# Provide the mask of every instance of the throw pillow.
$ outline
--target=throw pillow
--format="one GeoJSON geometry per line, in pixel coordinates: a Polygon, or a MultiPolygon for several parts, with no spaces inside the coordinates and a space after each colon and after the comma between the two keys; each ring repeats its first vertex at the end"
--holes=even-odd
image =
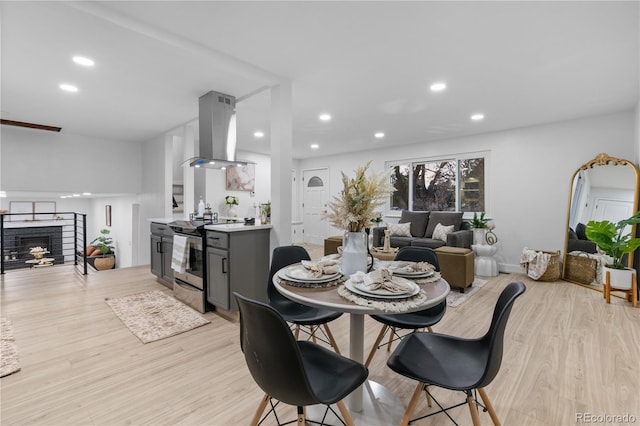
{"type": "Polygon", "coordinates": [[[390,232],[391,237],[392,236],[397,236],[412,237],[412,236],[410,232],[410,228],[411,222],[410,222],[399,224],[387,223],[387,228],[390,232]]]}
{"type": "Polygon", "coordinates": [[[433,234],[433,239],[443,240],[446,244],[447,239],[447,235],[452,232],[453,232],[454,229],[454,225],[445,226],[439,223],[435,225],[435,228],[433,234]]]}

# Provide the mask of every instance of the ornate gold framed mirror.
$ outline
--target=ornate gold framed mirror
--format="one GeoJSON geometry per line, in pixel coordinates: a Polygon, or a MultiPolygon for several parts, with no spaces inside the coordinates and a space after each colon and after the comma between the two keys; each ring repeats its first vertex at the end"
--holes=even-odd
{"type": "MultiPolygon", "coordinates": [[[[627,160],[611,157],[604,153],[600,153],[592,160],[579,167],[571,178],[566,226],[563,269],[562,274],[563,279],[602,292],[602,265],[608,262],[607,256],[599,253],[594,243],[587,239],[583,229],[590,220],[608,220],[614,223],[632,216],[638,209],[640,178],[640,171],[635,164],[627,160]]],[[[627,259],[629,267],[633,267],[633,255],[629,255],[627,259]]],[[[635,236],[636,230],[634,224],[629,231],[635,236]]]]}

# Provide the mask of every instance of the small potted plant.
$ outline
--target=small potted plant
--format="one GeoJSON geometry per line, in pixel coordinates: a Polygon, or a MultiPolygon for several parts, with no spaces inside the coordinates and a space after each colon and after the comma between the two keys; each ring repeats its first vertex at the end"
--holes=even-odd
{"type": "Polygon", "coordinates": [[[626,233],[627,226],[637,225],[640,221],[640,211],[629,218],[613,223],[607,220],[599,221],[588,221],[585,232],[587,239],[594,242],[601,251],[612,258],[612,262],[604,265],[603,276],[608,271],[610,274],[610,279],[612,286],[618,289],[631,289],[631,275],[634,270],[625,266],[623,259],[626,254],[630,254],[640,247],[640,238],[633,237],[630,233],[626,233]]]}
{"type": "Polygon", "coordinates": [[[260,219],[262,224],[270,224],[271,222],[271,205],[270,201],[266,202],[268,203],[260,204],[260,219]]]}
{"type": "Polygon", "coordinates": [[[113,269],[115,266],[115,255],[113,252],[113,239],[109,235],[111,230],[103,229],[99,231],[101,235],[95,238],[87,249],[88,262],[96,269],[99,270],[113,269]],[[91,253],[89,253],[89,248],[93,249],[91,253]]]}
{"type": "Polygon", "coordinates": [[[485,212],[481,212],[479,216],[477,212],[474,212],[473,219],[469,223],[473,231],[474,239],[474,244],[485,244],[486,240],[486,234],[489,229],[488,223],[490,219],[485,217],[485,212]]]}
{"type": "Polygon", "coordinates": [[[228,209],[228,215],[231,217],[237,217],[237,213],[236,212],[235,207],[239,205],[239,201],[237,196],[230,195],[226,195],[228,196],[225,196],[224,201],[228,209]]]}

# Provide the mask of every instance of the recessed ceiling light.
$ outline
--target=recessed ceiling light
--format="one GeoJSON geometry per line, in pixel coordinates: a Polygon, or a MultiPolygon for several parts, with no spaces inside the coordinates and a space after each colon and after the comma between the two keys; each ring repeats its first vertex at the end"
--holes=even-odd
{"type": "Polygon", "coordinates": [[[78,88],[75,86],[70,84],[66,84],[64,83],[59,85],[59,88],[66,91],[71,92],[78,92],[78,88]]]}
{"type": "Polygon", "coordinates": [[[330,121],[332,117],[331,116],[330,114],[324,113],[319,115],[319,119],[322,121],[330,121]]]}
{"type": "Polygon", "coordinates": [[[379,139],[384,138],[385,134],[382,132],[376,132],[374,135],[375,138],[379,139]]]}
{"type": "Polygon", "coordinates": [[[264,132],[260,131],[256,131],[255,133],[254,131],[254,137],[259,138],[265,137],[264,136],[264,132]]]}
{"type": "Polygon", "coordinates": [[[430,86],[430,90],[434,92],[438,92],[443,90],[446,89],[446,83],[440,82],[436,82],[438,83],[435,83],[430,86]]]}
{"type": "Polygon", "coordinates": [[[196,168],[200,168],[200,166],[201,165],[197,164],[193,166],[196,168]]]}
{"type": "Polygon", "coordinates": [[[85,192],[81,194],[85,196],[89,196],[92,194],[89,192],[85,192]]]}
{"type": "Polygon", "coordinates": [[[478,113],[477,114],[473,114],[471,117],[471,120],[476,121],[480,121],[484,119],[484,114],[478,113]]]}
{"type": "Polygon", "coordinates": [[[221,170],[226,170],[226,167],[222,166],[224,167],[221,167],[221,170]]]}
{"type": "Polygon", "coordinates": [[[309,146],[313,149],[318,149],[319,147],[319,145],[315,143],[313,144],[312,144],[309,146]]]}
{"type": "Polygon", "coordinates": [[[94,66],[94,61],[88,58],[80,56],[74,56],[72,59],[74,62],[80,65],[89,67],[94,66]]]}
{"type": "Polygon", "coordinates": [[[215,164],[215,161],[209,161],[209,164],[213,164],[211,165],[215,164]]]}
{"type": "Polygon", "coordinates": [[[80,194],[74,194],[71,196],[76,197],[80,197],[80,194]]]}

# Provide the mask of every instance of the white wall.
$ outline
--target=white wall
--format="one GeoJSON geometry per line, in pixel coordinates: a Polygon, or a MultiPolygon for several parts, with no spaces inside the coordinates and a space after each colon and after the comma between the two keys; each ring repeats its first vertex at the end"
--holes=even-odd
{"type": "Polygon", "coordinates": [[[640,165],[640,99],[635,107],[635,157],[634,155],[636,165],[640,165]]]}
{"type": "Polygon", "coordinates": [[[136,143],[101,139],[71,134],[63,131],[59,133],[7,126],[1,126],[2,149],[0,163],[0,173],[2,177],[2,191],[58,191],[104,193],[139,193],[141,188],[141,145],[136,143]]]}
{"type": "Polygon", "coordinates": [[[236,195],[239,199],[239,204],[236,209],[239,218],[250,217],[256,217],[255,205],[270,201],[271,185],[270,179],[271,165],[270,157],[265,155],[238,151],[237,157],[255,163],[255,189],[254,193],[246,191],[232,191],[226,190],[226,170],[207,169],[206,174],[206,198],[205,203],[210,203],[213,212],[219,212],[220,216],[225,216],[227,213],[227,209],[224,203],[224,197],[228,195],[236,195]]]}
{"type": "Polygon", "coordinates": [[[364,158],[362,152],[300,161],[301,170],[327,166],[330,171],[330,191],[333,197],[341,188],[340,171],[352,175],[355,168],[372,159],[372,169],[382,172],[386,161],[416,158],[426,158],[473,152],[489,151],[489,156],[486,166],[487,190],[487,213],[494,221],[499,239],[497,257],[502,271],[519,271],[520,254],[525,246],[540,250],[563,250],[571,177],[577,168],[595,157],[598,153],[603,152],[615,157],[633,159],[636,153],[636,119],[634,111],[518,129],[461,138],[444,140],[433,143],[416,144],[392,149],[369,150],[364,158]]]}
{"type": "Polygon", "coordinates": [[[140,203],[140,218],[139,227],[140,231],[139,248],[138,256],[140,264],[148,264],[150,261],[150,219],[155,218],[163,218],[169,201],[164,199],[164,186],[166,171],[164,166],[167,155],[165,148],[165,137],[163,135],[146,142],[142,146],[142,191],[138,198],[140,203]]]}
{"type": "MultiPolygon", "coordinates": [[[[135,194],[127,196],[96,198],[92,200],[92,206],[91,213],[88,217],[93,218],[92,223],[87,226],[88,241],[90,242],[99,235],[101,229],[109,229],[114,244],[114,249],[116,256],[116,267],[119,268],[133,266],[133,247],[137,247],[138,242],[134,242],[132,239],[133,232],[132,215],[133,204],[138,203],[138,198],[135,194]],[[105,208],[106,204],[111,206],[111,227],[106,226],[106,215],[105,208]]],[[[144,263],[150,263],[147,259],[144,263]]]]}

